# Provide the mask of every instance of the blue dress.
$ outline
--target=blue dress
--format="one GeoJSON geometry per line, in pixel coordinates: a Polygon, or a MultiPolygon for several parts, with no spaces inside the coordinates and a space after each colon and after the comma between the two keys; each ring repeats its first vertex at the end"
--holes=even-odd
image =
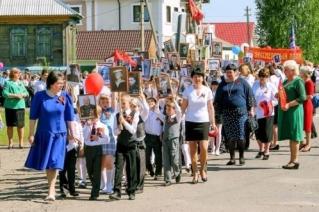
{"type": "Polygon", "coordinates": [[[32,103],[30,109],[30,120],[38,120],[37,127],[34,139],[34,144],[32,145],[25,164],[25,167],[38,170],[57,169],[62,170],[64,165],[65,154],[67,135],[67,121],[73,121],[75,117],[74,115],[74,111],[71,97],[67,93],[63,91],[60,97],[56,96],[52,97],[48,95],[46,91],[41,91],[36,93],[32,100],[32,103]]]}

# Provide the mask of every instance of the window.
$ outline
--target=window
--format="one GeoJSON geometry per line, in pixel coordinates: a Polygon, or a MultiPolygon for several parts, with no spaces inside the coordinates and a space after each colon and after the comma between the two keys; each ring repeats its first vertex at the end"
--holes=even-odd
{"type": "Polygon", "coordinates": [[[52,55],[52,32],[50,28],[46,27],[40,27],[42,28],[38,28],[37,32],[36,45],[37,48],[36,49],[37,57],[43,57],[50,58],[52,55]]]}
{"type": "Polygon", "coordinates": [[[174,12],[178,12],[178,8],[176,7],[174,7],[174,12]]]}
{"type": "MultiPolygon", "coordinates": [[[[140,5],[133,5],[133,22],[140,22],[141,14],[141,9],[140,5]]],[[[144,22],[149,22],[150,20],[149,12],[148,11],[146,6],[144,6],[144,22]]]]}
{"type": "Polygon", "coordinates": [[[26,57],[27,45],[27,32],[26,28],[22,27],[18,27],[20,28],[12,28],[10,34],[10,41],[11,53],[11,57],[26,57]]]}
{"type": "Polygon", "coordinates": [[[170,6],[166,6],[166,21],[167,23],[171,23],[171,7],[170,6]]]}
{"type": "MultiPolygon", "coordinates": [[[[75,11],[79,13],[81,16],[82,14],[82,6],[80,5],[70,5],[70,8],[75,11]]],[[[82,21],[81,19],[77,25],[82,25],[82,21]]]]}

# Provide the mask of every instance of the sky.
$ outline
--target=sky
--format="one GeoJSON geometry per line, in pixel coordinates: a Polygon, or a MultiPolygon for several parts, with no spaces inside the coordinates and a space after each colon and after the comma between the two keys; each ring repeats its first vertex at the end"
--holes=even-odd
{"type": "Polygon", "coordinates": [[[248,6],[251,10],[250,12],[253,16],[250,16],[250,20],[256,22],[256,15],[255,0],[210,0],[210,4],[204,4],[203,9],[205,17],[204,22],[242,22],[246,21],[246,16],[244,16],[246,7],[248,6]]]}

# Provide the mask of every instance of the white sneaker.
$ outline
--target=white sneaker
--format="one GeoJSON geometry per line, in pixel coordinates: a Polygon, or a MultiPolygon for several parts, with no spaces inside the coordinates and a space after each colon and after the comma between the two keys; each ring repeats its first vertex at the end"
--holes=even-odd
{"type": "Polygon", "coordinates": [[[108,194],[108,192],[106,188],[103,189],[99,192],[102,194],[108,194]]]}
{"type": "Polygon", "coordinates": [[[218,150],[215,152],[216,156],[219,156],[220,155],[220,151],[218,150]]]}
{"type": "Polygon", "coordinates": [[[213,151],[212,150],[211,155],[215,155],[216,153],[217,152],[213,151]]]}

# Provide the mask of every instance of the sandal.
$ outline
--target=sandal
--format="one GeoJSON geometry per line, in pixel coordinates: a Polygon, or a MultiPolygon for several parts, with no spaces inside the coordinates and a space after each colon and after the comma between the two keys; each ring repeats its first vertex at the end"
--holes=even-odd
{"type": "Polygon", "coordinates": [[[312,147],[308,147],[308,149],[306,146],[304,147],[299,151],[304,152],[310,152],[311,148],[312,147]]]}
{"type": "Polygon", "coordinates": [[[47,196],[45,199],[45,201],[55,201],[55,196],[47,196]]]}
{"type": "Polygon", "coordinates": [[[299,169],[299,163],[295,162],[290,162],[286,165],[282,166],[283,169],[292,169],[290,170],[295,169],[299,169]]]}
{"type": "Polygon", "coordinates": [[[308,145],[304,144],[300,144],[299,149],[299,151],[303,151],[301,150],[303,149],[308,145]]]}

